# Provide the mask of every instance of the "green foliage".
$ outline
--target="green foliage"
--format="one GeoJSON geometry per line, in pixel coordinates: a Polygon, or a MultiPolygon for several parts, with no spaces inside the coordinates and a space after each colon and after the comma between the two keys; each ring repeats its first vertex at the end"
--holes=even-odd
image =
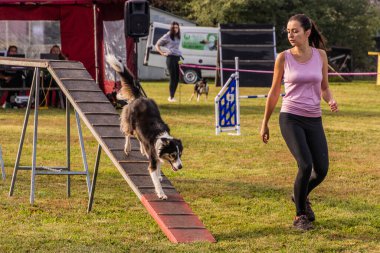
{"type": "Polygon", "coordinates": [[[328,46],[336,46],[352,48],[355,69],[367,70],[373,62],[373,59],[367,56],[367,52],[375,49],[374,47],[375,43],[373,38],[380,29],[380,10],[371,5],[368,0],[352,0],[348,1],[344,0],[282,0],[190,0],[186,1],[154,0],[156,6],[160,8],[159,1],[162,5],[165,1],[166,10],[185,16],[203,26],[215,26],[219,23],[268,23],[276,25],[277,37],[278,51],[282,51],[290,46],[287,40],[286,33],[283,32],[289,17],[298,13],[304,13],[314,20],[328,41],[328,46]]]}

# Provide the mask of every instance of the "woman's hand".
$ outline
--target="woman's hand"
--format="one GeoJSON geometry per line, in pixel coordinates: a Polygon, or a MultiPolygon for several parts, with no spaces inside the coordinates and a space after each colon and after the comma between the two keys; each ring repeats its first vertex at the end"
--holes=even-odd
{"type": "Polygon", "coordinates": [[[332,112],[338,112],[338,106],[336,101],[332,99],[332,100],[329,101],[328,104],[329,105],[332,112]]]}
{"type": "Polygon", "coordinates": [[[168,52],[162,52],[161,55],[164,56],[168,56],[169,55],[168,52]]]}
{"type": "Polygon", "coordinates": [[[268,125],[263,122],[260,133],[262,140],[265,144],[268,143],[269,137],[269,130],[268,125]]]}

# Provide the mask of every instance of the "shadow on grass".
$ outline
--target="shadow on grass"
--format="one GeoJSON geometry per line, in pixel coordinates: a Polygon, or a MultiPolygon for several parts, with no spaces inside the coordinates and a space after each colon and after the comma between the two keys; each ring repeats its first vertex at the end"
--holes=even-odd
{"type": "Polygon", "coordinates": [[[246,199],[257,198],[255,197],[268,198],[278,200],[286,196],[290,196],[287,189],[279,188],[275,188],[252,182],[252,184],[223,180],[219,179],[213,180],[206,179],[208,180],[200,179],[196,180],[192,179],[178,179],[178,178],[174,180],[183,190],[188,191],[194,191],[194,186],[198,186],[196,192],[193,192],[192,197],[195,198],[200,197],[198,198],[232,197],[238,197],[246,199]]]}

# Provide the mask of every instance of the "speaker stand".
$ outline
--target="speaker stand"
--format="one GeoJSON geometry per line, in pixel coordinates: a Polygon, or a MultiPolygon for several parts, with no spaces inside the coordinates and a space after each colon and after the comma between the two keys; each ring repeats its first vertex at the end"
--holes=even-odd
{"type": "Polygon", "coordinates": [[[135,70],[136,80],[139,80],[138,73],[138,45],[139,39],[138,37],[134,37],[135,49],[135,70]]]}

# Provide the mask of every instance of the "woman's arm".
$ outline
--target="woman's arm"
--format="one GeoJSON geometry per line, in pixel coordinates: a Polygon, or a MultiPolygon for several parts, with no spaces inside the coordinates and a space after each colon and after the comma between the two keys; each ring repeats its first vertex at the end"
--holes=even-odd
{"type": "Polygon", "coordinates": [[[278,101],[280,95],[281,89],[281,83],[284,71],[285,56],[283,52],[278,55],[275,64],[273,78],[272,85],[267,98],[264,116],[262,123],[260,134],[264,143],[267,143],[269,139],[269,132],[268,123],[271,116],[278,101]]]}
{"type": "Polygon", "coordinates": [[[319,50],[323,62],[323,66],[322,71],[323,77],[321,85],[322,95],[322,97],[326,103],[328,103],[332,112],[336,112],[338,111],[338,107],[337,103],[334,99],[332,94],[329,88],[328,77],[328,64],[327,55],[325,51],[320,49],[319,50]]]}
{"type": "Polygon", "coordinates": [[[168,53],[160,49],[162,48],[159,47],[166,45],[168,42],[169,44],[168,35],[169,34],[166,34],[160,38],[157,42],[155,46],[155,47],[157,51],[158,52],[163,56],[168,56],[168,53]]]}

